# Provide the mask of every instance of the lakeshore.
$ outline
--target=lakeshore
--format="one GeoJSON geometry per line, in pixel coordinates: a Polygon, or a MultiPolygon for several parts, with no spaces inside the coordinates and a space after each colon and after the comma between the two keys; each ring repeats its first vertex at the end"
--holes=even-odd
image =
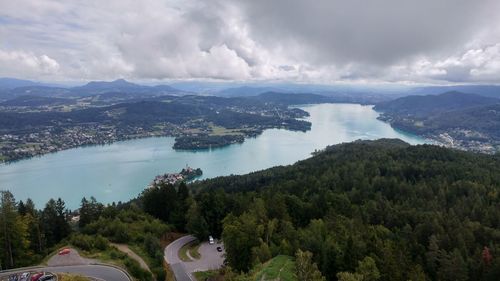
{"type": "Polygon", "coordinates": [[[243,144],[234,144],[221,148],[190,151],[172,149],[176,139],[172,137],[154,137],[121,141],[106,145],[79,147],[7,164],[0,164],[0,189],[9,189],[19,200],[33,199],[37,206],[42,206],[49,198],[58,197],[65,198],[67,206],[72,209],[79,207],[81,198],[93,196],[103,203],[126,201],[137,196],[151,181],[157,175],[179,171],[188,163],[203,170],[203,175],[198,179],[204,179],[235,174],[243,174],[280,165],[288,165],[310,157],[315,148],[319,150],[329,145],[361,139],[399,138],[412,144],[426,143],[425,139],[395,130],[388,124],[376,118],[380,115],[370,107],[357,104],[320,104],[299,107],[311,115],[305,119],[312,123],[311,130],[306,132],[272,129],[265,130],[260,136],[247,139],[243,144]]]}

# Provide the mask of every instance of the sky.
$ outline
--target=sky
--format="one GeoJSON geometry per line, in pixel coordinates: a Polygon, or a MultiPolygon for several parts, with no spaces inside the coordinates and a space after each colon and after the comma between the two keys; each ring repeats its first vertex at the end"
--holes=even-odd
{"type": "Polygon", "coordinates": [[[11,77],[47,81],[76,81],[126,79],[137,81],[191,80],[244,81],[282,81],[331,84],[338,83],[364,84],[368,83],[443,84],[467,83],[474,84],[500,83],[500,0],[314,0],[143,0],[81,0],[0,0],[0,77],[11,77]]]}

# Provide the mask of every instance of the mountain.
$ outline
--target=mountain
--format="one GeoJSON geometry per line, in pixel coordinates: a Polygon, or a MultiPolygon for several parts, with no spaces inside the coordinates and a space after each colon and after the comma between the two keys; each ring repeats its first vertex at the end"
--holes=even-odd
{"type": "Polygon", "coordinates": [[[293,93],[266,92],[254,97],[250,97],[253,99],[256,99],[263,102],[292,105],[305,104],[330,103],[335,101],[333,98],[315,94],[293,93]]]}
{"type": "Polygon", "coordinates": [[[421,116],[421,117],[444,112],[492,104],[500,103],[500,99],[491,98],[473,94],[468,94],[454,91],[437,95],[415,96],[409,96],[400,98],[390,101],[379,103],[373,109],[387,113],[402,115],[421,116]]]}
{"type": "Polygon", "coordinates": [[[4,90],[0,90],[0,100],[8,100],[19,97],[24,96],[30,96],[53,97],[65,97],[72,96],[71,90],[66,88],[55,87],[43,86],[26,86],[24,87],[19,87],[12,89],[4,90]]]}
{"type": "Polygon", "coordinates": [[[110,82],[102,81],[94,81],[90,82],[83,86],[71,88],[72,93],[75,93],[81,96],[87,96],[99,94],[110,93],[118,93],[141,94],[148,95],[171,94],[185,94],[186,92],[177,89],[167,85],[148,86],[142,85],[137,84],[129,82],[123,79],[119,79],[110,82]]]}
{"type": "Polygon", "coordinates": [[[44,84],[27,80],[18,79],[12,78],[0,78],[0,89],[12,89],[20,87],[35,86],[39,86],[44,85],[44,84]]]}
{"type": "Polygon", "coordinates": [[[456,91],[466,93],[470,93],[488,97],[496,98],[500,99],[500,85],[456,85],[452,86],[439,86],[419,87],[411,89],[406,93],[409,95],[431,95],[440,94],[445,92],[456,91]]]}
{"type": "Polygon", "coordinates": [[[215,95],[225,97],[240,97],[255,96],[263,93],[270,92],[287,92],[286,90],[278,89],[280,88],[270,87],[259,87],[241,86],[243,87],[238,87],[225,89],[215,93],[215,95]]]}
{"type": "Polygon", "coordinates": [[[77,102],[72,99],[68,99],[52,97],[32,96],[21,96],[16,98],[0,103],[0,106],[18,107],[25,106],[34,106],[32,107],[41,106],[51,106],[62,105],[73,104],[77,102]]]}
{"type": "Polygon", "coordinates": [[[13,79],[17,81],[5,80],[4,85],[9,85],[14,88],[0,88],[0,100],[7,100],[26,95],[32,96],[51,97],[67,97],[74,98],[101,95],[106,95],[111,93],[120,99],[125,100],[129,99],[146,98],[153,96],[164,95],[183,95],[188,93],[177,89],[167,85],[148,86],[132,83],[122,79],[109,82],[103,81],[94,81],[90,82],[85,85],[70,88],[66,88],[53,86],[48,86],[30,81],[13,79]],[[119,94],[123,94],[123,97],[119,98],[119,94]]]}
{"type": "Polygon", "coordinates": [[[100,94],[108,92],[142,92],[147,91],[151,87],[144,86],[129,82],[123,79],[119,79],[114,81],[109,82],[103,81],[94,81],[90,82],[83,86],[75,87],[71,88],[71,91],[78,94],[86,96],[87,95],[91,95],[100,94]]]}
{"type": "Polygon", "coordinates": [[[168,85],[157,85],[152,87],[153,88],[155,92],[172,93],[189,93],[181,90],[180,90],[168,85]]]}

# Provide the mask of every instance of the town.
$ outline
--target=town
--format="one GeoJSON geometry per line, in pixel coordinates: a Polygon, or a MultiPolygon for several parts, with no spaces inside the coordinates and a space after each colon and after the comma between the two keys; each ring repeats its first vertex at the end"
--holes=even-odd
{"type": "Polygon", "coordinates": [[[155,188],[165,184],[170,185],[175,185],[183,181],[188,182],[193,180],[202,176],[203,172],[200,168],[194,169],[186,165],[186,167],[182,169],[180,173],[168,173],[161,175],[156,176],[154,180],[148,185],[148,188],[155,188]]]}
{"type": "Polygon", "coordinates": [[[9,162],[86,145],[101,145],[129,139],[162,136],[176,137],[174,149],[191,150],[225,146],[243,142],[245,138],[258,136],[266,129],[277,128],[300,131],[310,130],[311,123],[299,119],[307,116],[308,112],[295,108],[290,108],[281,104],[266,103],[252,99],[222,99],[215,97],[187,97],[169,97],[168,102],[155,100],[127,103],[122,103],[101,107],[94,105],[88,108],[80,108],[67,111],[52,111],[48,108],[30,111],[30,107],[22,107],[13,112],[10,108],[0,106],[0,162],[9,162]]]}

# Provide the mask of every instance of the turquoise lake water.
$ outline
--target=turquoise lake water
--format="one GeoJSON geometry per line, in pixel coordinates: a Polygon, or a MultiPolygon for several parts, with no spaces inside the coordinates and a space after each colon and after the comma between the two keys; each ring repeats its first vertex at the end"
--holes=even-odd
{"type": "Polygon", "coordinates": [[[137,196],[156,175],[168,172],[178,172],[187,165],[204,170],[203,178],[234,174],[241,174],[268,168],[277,165],[287,165],[309,157],[315,149],[321,149],[329,145],[361,139],[399,138],[412,144],[425,143],[424,139],[395,130],[385,123],[376,119],[379,115],[371,107],[354,104],[322,104],[299,107],[311,113],[308,119],[312,124],[312,129],[307,132],[295,132],[277,129],[266,130],[263,134],[255,138],[246,139],[244,143],[217,149],[193,152],[172,150],[174,139],[170,137],[147,138],[118,142],[108,145],[77,148],[0,166],[0,190],[10,190],[18,200],[32,198],[38,208],[42,208],[50,198],[62,197],[69,209],[77,209],[82,198],[93,196],[100,202],[108,203],[128,200],[137,196]]]}

